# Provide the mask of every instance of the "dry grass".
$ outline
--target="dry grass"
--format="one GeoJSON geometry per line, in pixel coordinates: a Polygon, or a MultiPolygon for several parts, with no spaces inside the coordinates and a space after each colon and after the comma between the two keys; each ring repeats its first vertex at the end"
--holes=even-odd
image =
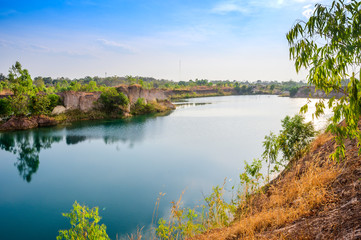
{"type": "Polygon", "coordinates": [[[310,150],[312,152],[314,151],[323,145],[328,141],[332,139],[334,137],[329,133],[325,133],[320,135],[311,143],[310,150]]]}
{"type": "MultiPolygon", "coordinates": [[[[301,171],[301,165],[296,167],[276,183],[271,186],[265,193],[255,195],[250,198],[239,207],[239,215],[234,223],[230,228],[212,232],[195,238],[197,239],[286,239],[285,233],[266,235],[271,231],[284,226],[289,223],[312,214],[314,210],[335,200],[335,196],[330,189],[330,185],[336,178],[340,172],[340,166],[332,162],[326,162],[321,165],[314,162],[302,167],[306,171],[301,171]]],[[[314,146],[324,143],[328,137],[323,136],[315,142],[314,146]]],[[[307,233],[304,233],[305,239],[307,239],[307,233]]]]}

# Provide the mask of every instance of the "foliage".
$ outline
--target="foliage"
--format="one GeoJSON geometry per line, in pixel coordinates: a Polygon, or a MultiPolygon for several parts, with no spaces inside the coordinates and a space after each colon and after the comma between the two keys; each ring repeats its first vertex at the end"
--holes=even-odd
{"type": "Polygon", "coordinates": [[[258,159],[254,159],[252,163],[252,164],[249,165],[245,160],[245,171],[241,174],[240,175],[240,179],[241,183],[244,187],[245,194],[248,195],[253,193],[260,187],[258,186],[262,183],[259,181],[263,180],[263,174],[259,173],[262,167],[262,161],[258,159]]]}
{"type": "MultiPolygon", "coordinates": [[[[335,151],[331,156],[335,159],[339,159],[345,157],[345,147],[343,142],[345,138],[358,139],[359,155],[361,152],[361,132],[358,128],[361,110],[361,84],[360,80],[361,76],[360,66],[361,62],[361,50],[360,46],[361,28],[361,2],[354,0],[346,2],[342,0],[334,0],[330,6],[324,6],[320,4],[316,4],[313,14],[306,22],[299,20],[288,33],[287,37],[290,47],[290,58],[295,60],[295,67],[298,72],[303,68],[308,69],[309,73],[307,77],[308,83],[313,85],[318,89],[324,90],[328,94],[332,91],[341,92],[345,95],[337,102],[333,97],[328,102],[328,107],[332,108],[333,113],[332,122],[327,130],[336,135],[335,139],[338,145],[335,151]],[[343,80],[349,79],[347,86],[342,86],[343,80]],[[345,124],[339,125],[339,122],[344,119],[345,124]]],[[[324,112],[325,107],[324,100],[320,100],[316,105],[316,109],[315,116],[317,117],[324,112]]],[[[304,112],[308,110],[307,105],[300,109],[304,112]]]]}
{"type": "Polygon", "coordinates": [[[17,62],[10,68],[8,77],[10,84],[11,89],[14,95],[11,100],[11,103],[13,111],[16,116],[20,116],[27,115],[29,111],[28,106],[28,101],[30,96],[34,94],[33,82],[27,69],[22,69],[21,63],[17,62]]]}
{"type": "Polygon", "coordinates": [[[104,224],[100,225],[98,224],[101,219],[98,213],[98,207],[90,209],[86,206],[82,206],[75,201],[73,205],[73,209],[68,213],[63,213],[63,216],[70,219],[71,228],[68,230],[59,230],[59,236],[57,236],[57,240],[65,239],[66,240],[71,240],[75,239],[80,240],[106,240],[110,239],[106,232],[106,227],[104,224]]]}
{"type": "Polygon", "coordinates": [[[264,151],[262,157],[267,163],[268,177],[268,181],[270,173],[276,172],[280,172],[280,167],[285,167],[291,159],[300,157],[303,149],[307,147],[316,133],[315,129],[311,122],[305,123],[304,120],[304,116],[300,115],[296,115],[293,117],[286,116],[282,121],[282,128],[278,136],[271,132],[267,137],[266,135],[263,143],[264,151]],[[282,159],[278,159],[278,156],[281,151],[282,155],[282,159]],[[274,167],[271,171],[271,164],[274,167]]]}
{"type": "Polygon", "coordinates": [[[181,202],[182,196],[184,192],[183,192],[177,202],[172,202],[171,214],[170,218],[168,222],[161,217],[158,222],[158,226],[155,231],[157,236],[161,239],[183,239],[185,236],[192,237],[197,234],[202,233],[205,229],[203,221],[204,217],[204,212],[201,214],[197,213],[194,209],[186,208],[181,208],[181,202]]]}
{"type": "Polygon", "coordinates": [[[50,99],[47,95],[43,94],[37,94],[32,96],[31,95],[29,107],[31,115],[36,115],[49,114],[50,110],[50,103],[51,105],[50,99]]]}
{"type": "Polygon", "coordinates": [[[58,95],[54,94],[48,94],[47,97],[48,98],[50,102],[49,106],[49,110],[51,111],[57,106],[61,104],[60,99],[60,97],[58,95]]]}
{"type": "Polygon", "coordinates": [[[143,98],[138,98],[137,100],[131,108],[131,112],[133,115],[137,115],[146,114],[157,112],[157,110],[155,107],[152,103],[145,103],[145,99],[143,98]]]}
{"type": "Polygon", "coordinates": [[[29,100],[28,102],[29,97],[26,95],[14,95],[13,97],[9,97],[9,100],[11,104],[11,109],[12,109],[15,116],[24,116],[28,114],[29,112],[29,100]]]}
{"type": "Polygon", "coordinates": [[[10,68],[8,78],[11,85],[11,89],[13,92],[15,96],[22,95],[20,94],[26,95],[30,95],[33,89],[33,83],[29,73],[27,69],[22,69],[21,63],[17,62],[10,68]]]}
{"type": "Polygon", "coordinates": [[[290,98],[291,97],[295,96],[298,91],[299,87],[291,87],[289,90],[290,94],[290,98]]]}
{"type": "Polygon", "coordinates": [[[100,99],[101,108],[102,110],[109,114],[110,113],[114,112],[119,113],[117,112],[122,112],[124,107],[126,107],[129,103],[129,99],[122,93],[117,92],[115,88],[107,88],[101,95],[99,101],[100,99]]]}
{"type": "Polygon", "coordinates": [[[304,123],[304,116],[300,115],[296,115],[292,118],[287,115],[282,121],[282,129],[280,133],[278,141],[279,143],[279,147],[283,154],[283,160],[287,162],[291,160],[292,158],[296,157],[296,158],[300,156],[301,152],[310,142],[316,133],[313,126],[311,122],[304,123]]]}
{"type": "Polygon", "coordinates": [[[280,163],[277,161],[279,150],[279,141],[278,136],[271,132],[269,136],[265,135],[265,140],[263,143],[264,151],[262,155],[263,159],[268,163],[267,166],[267,181],[269,181],[270,171],[271,164],[274,164],[274,169],[270,172],[278,172],[280,163]]]}
{"type": "Polygon", "coordinates": [[[223,196],[224,194],[224,190],[225,182],[222,187],[217,186],[212,188],[212,193],[204,199],[207,204],[208,208],[208,218],[207,220],[209,225],[213,227],[220,227],[229,226],[232,216],[236,209],[236,206],[228,203],[225,201],[223,196]]]}
{"type": "Polygon", "coordinates": [[[3,98],[1,99],[0,100],[0,116],[9,116],[12,112],[11,104],[11,100],[10,100],[7,98],[3,98]]]}

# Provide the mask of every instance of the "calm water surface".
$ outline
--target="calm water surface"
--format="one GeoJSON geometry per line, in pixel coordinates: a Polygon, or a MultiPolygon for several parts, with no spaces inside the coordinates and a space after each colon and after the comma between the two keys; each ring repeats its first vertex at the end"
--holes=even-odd
{"type": "Polygon", "coordinates": [[[155,203],[160,191],[167,194],[162,198],[159,212],[160,217],[168,214],[169,202],[178,198],[180,193],[185,189],[184,204],[189,205],[197,204],[202,198],[202,193],[209,194],[212,186],[223,183],[225,177],[232,182],[237,182],[238,175],[242,171],[244,160],[250,160],[261,156],[263,137],[271,131],[277,132],[280,128],[280,120],[287,115],[294,115],[302,105],[306,103],[306,99],[294,99],[271,96],[229,96],[191,99],[166,116],[154,117],[139,117],[128,120],[94,121],[77,123],[68,126],[39,129],[0,134],[0,239],[55,239],[59,229],[69,229],[69,222],[60,214],[70,210],[75,200],[90,206],[99,206],[102,223],[106,224],[109,236],[114,240],[116,235],[134,232],[138,226],[150,226],[155,203]]]}

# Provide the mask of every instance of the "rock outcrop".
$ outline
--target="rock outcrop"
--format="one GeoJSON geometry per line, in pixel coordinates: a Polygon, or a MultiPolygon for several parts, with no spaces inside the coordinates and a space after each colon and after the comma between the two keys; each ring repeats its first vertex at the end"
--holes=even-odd
{"type": "Polygon", "coordinates": [[[131,105],[132,105],[136,102],[138,98],[142,98],[147,102],[145,103],[163,101],[168,99],[168,96],[166,96],[165,91],[157,89],[143,89],[140,85],[136,84],[128,86],[122,85],[117,87],[117,91],[120,92],[124,93],[129,99],[131,105]]]}
{"type": "Polygon", "coordinates": [[[0,126],[0,131],[19,130],[31,129],[32,128],[48,126],[53,126],[57,124],[56,120],[50,117],[43,115],[39,115],[41,116],[23,117],[15,117],[15,116],[11,118],[6,122],[0,126]]]}
{"type": "Polygon", "coordinates": [[[53,115],[58,115],[66,112],[66,108],[64,106],[60,105],[58,106],[57,106],[53,109],[52,114],[53,115]]]}
{"type": "Polygon", "coordinates": [[[95,107],[95,104],[99,98],[101,94],[101,92],[95,92],[87,93],[89,92],[84,92],[66,91],[68,92],[63,92],[59,94],[63,100],[66,110],[73,110],[78,109],[84,112],[87,112],[91,110],[95,107]]]}
{"type": "Polygon", "coordinates": [[[313,86],[305,86],[300,88],[299,88],[297,92],[293,97],[294,98],[309,98],[307,97],[316,98],[330,98],[334,97],[336,98],[340,98],[345,95],[341,92],[337,92],[333,91],[329,93],[331,94],[326,95],[326,94],[324,91],[320,90],[315,90],[315,87],[313,86]]]}

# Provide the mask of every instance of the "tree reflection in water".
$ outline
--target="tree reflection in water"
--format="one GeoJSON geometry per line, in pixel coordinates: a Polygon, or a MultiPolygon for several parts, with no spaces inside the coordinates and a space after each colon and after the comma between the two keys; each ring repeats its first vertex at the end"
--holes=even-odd
{"type": "Polygon", "coordinates": [[[17,168],[21,177],[28,182],[31,182],[33,174],[38,170],[40,161],[39,159],[39,155],[42,149],[47,149],[51,147],[52,143],[56,142],[60,142],[63,138],[60,136],[48,136],[38,132],[32,132],[26,131],[22,132],[0,133],[0,149],[10,152],[17,155],[17,160],[14,164],[17,168]]]}

